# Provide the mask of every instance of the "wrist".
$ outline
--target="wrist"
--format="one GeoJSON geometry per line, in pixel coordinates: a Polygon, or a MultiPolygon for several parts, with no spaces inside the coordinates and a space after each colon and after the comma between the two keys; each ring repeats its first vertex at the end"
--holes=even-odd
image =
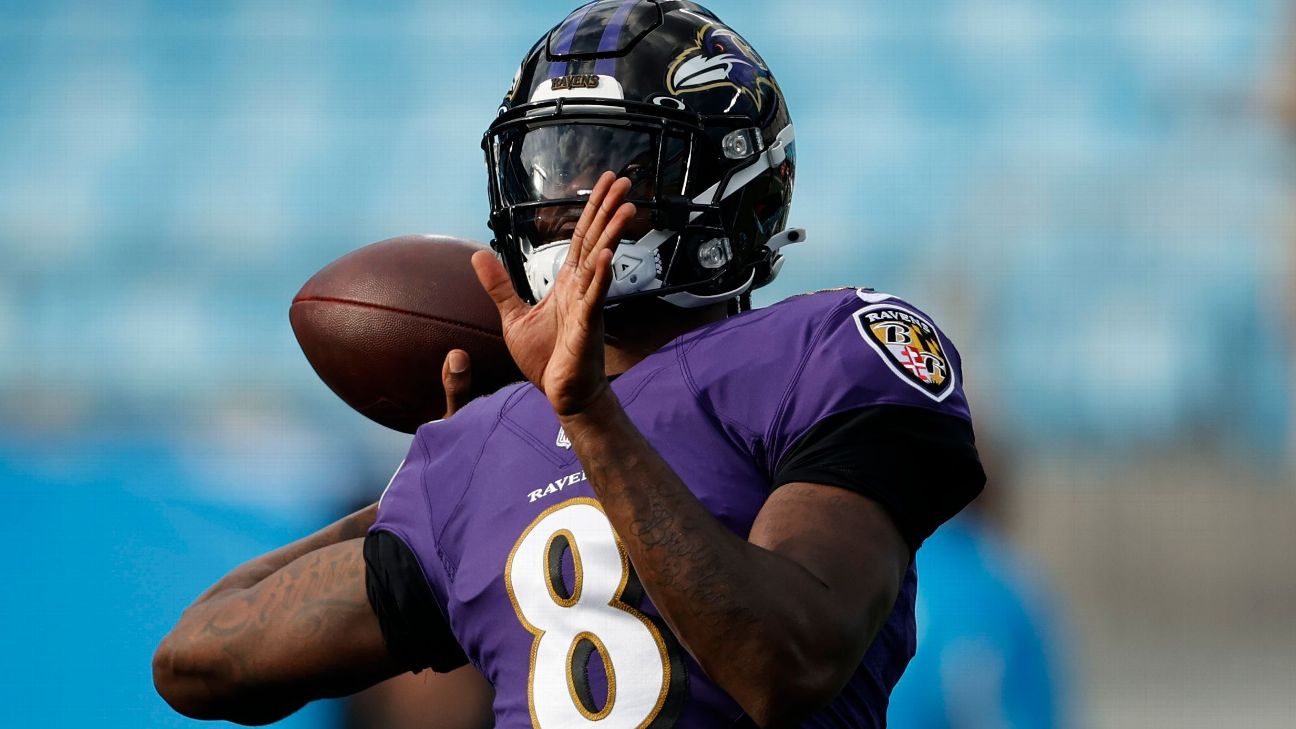
{"type": "Polygon", "coordinates": [[[609,385],[596,395],[580,411],[558,415],[558,419],[564,431],[575,447],[579,448],[579,444],[593,434],[606,433],[625,419],[625,414],[617,397],[609,385]]]}

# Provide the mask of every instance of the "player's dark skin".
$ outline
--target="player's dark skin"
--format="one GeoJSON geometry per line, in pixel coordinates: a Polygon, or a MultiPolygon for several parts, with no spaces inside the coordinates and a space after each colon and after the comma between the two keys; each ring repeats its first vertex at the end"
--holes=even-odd
{"type": "MultiPolygon", "coordinates": [[[[891,520],[874,501],[837,487],[807,483],[791,483],[772,492],[745,540],[727,529],[708,512],[629,420],[611,389],[608,376],[628,369],[670,339],[725,314],[723,308],[686,311],[667,319],[665,306],[650,320],[618,322],[609,338],[604,313],[612,251],[636,209],[623,201],[631,183],[606,172],[596,184],[573,235],[570,253],[548,296],[534,307],[521,302],[500,262],[483,252],[472,259],[479,280],[499,307],[506,343],[523,374],[548,397],[650,598],[688,651],[760,726],[788,726],[831,700],[850,678],[892,608],[910,558],[908,547],[891,520]]],[[[374,518],[372,506],[313,536],[244,565],[199,598],[160,647],[154,662],[155,683],[173,707],[192,716],[262,724],[281,718],[311,699],[350,693],[397,674],[366,598],[360,536],[374,518]]]]}

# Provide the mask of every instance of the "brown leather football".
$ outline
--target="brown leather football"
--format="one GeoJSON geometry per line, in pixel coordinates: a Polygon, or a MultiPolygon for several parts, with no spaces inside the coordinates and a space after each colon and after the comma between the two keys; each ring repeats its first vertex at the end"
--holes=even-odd
{"type": "Polygon", "coordinates": [[[477,242],[445,236],[415,235],[384,240],[349,253],[320,270],[297,292],[290,309],[290,322],[304,354],[322,380],[351,407],[380,424],[411,434],[421,425],[445,414],[445,396],[441,382],[442,365],[449,350],[458,348],[470,353],[473,396],[490,393],[521,378],[501,338],[498,310],[477,281],[469,260],[474,252],[487,247],[477,242]]]}

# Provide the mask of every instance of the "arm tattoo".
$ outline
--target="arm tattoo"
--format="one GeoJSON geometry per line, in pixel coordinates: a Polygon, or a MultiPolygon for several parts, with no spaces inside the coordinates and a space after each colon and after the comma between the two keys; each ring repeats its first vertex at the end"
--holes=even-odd
{"type": "Polygon", "coordinates": [[[360,549],[336,550],[325,549],[308,553],[251,588],[230,593],[212,606],[215,611],[201,628],[200,635],[214,640],[222,653],[229,658],[241,681],[256,683],[274,680],[275,667],[269,666],[260,671],[258,658],[264,657],[270,636],[280,641],[284,635],[299,643],[306,643],[337,630],[346,629],[349,616],[358,610],[368,610],[368,602],[363,589],[356,591],[356,585],[364,585],[365,564],[360,549]]]}
{"type": "Polygon", "coordinates": [[[694,612],[702,616],[712,629],[726,633],[754,623],[757,619],[746,602],[738,599],[733,588],[723,574],[723,559],[716,545],[705,539],[699,539],[697,526],[687,516],[678,518],[677,514],[688,514],[687,510],[676,505],[677,495],[666,493],[652,486],[646,486],[641,493],[648,499],[643,506],[648,515],[631,521],[628,534],[646,553],[661,551],[664,559],[646,560],[647,582],[653,585],[683,592],[694,606],[694,612]]]}

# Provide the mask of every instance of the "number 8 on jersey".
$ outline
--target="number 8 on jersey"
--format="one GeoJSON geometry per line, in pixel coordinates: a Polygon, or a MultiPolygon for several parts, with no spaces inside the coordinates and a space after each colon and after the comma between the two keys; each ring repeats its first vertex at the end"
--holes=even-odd
{"type": "Polygon", "coordinates": [[[682,676],[672,679],[672,660],[661,632],[651,619],[622,600],[633,577],[628,558],[597,500],[579,497],[544,511],[523,533],[510,554],[505,570],[506,588],[521,624],[533,635],[528,694],[532,723],[537,727],[580,727],[598,723],[600,729],[658,727],[669,690],[682,676]],[[607,682],[606,696],[592,696],[588,674],[589,662],[600,659],[607,682]],[[564,563],[571,563],[575,577],[568,585],[563,568],[564,563]]]}

